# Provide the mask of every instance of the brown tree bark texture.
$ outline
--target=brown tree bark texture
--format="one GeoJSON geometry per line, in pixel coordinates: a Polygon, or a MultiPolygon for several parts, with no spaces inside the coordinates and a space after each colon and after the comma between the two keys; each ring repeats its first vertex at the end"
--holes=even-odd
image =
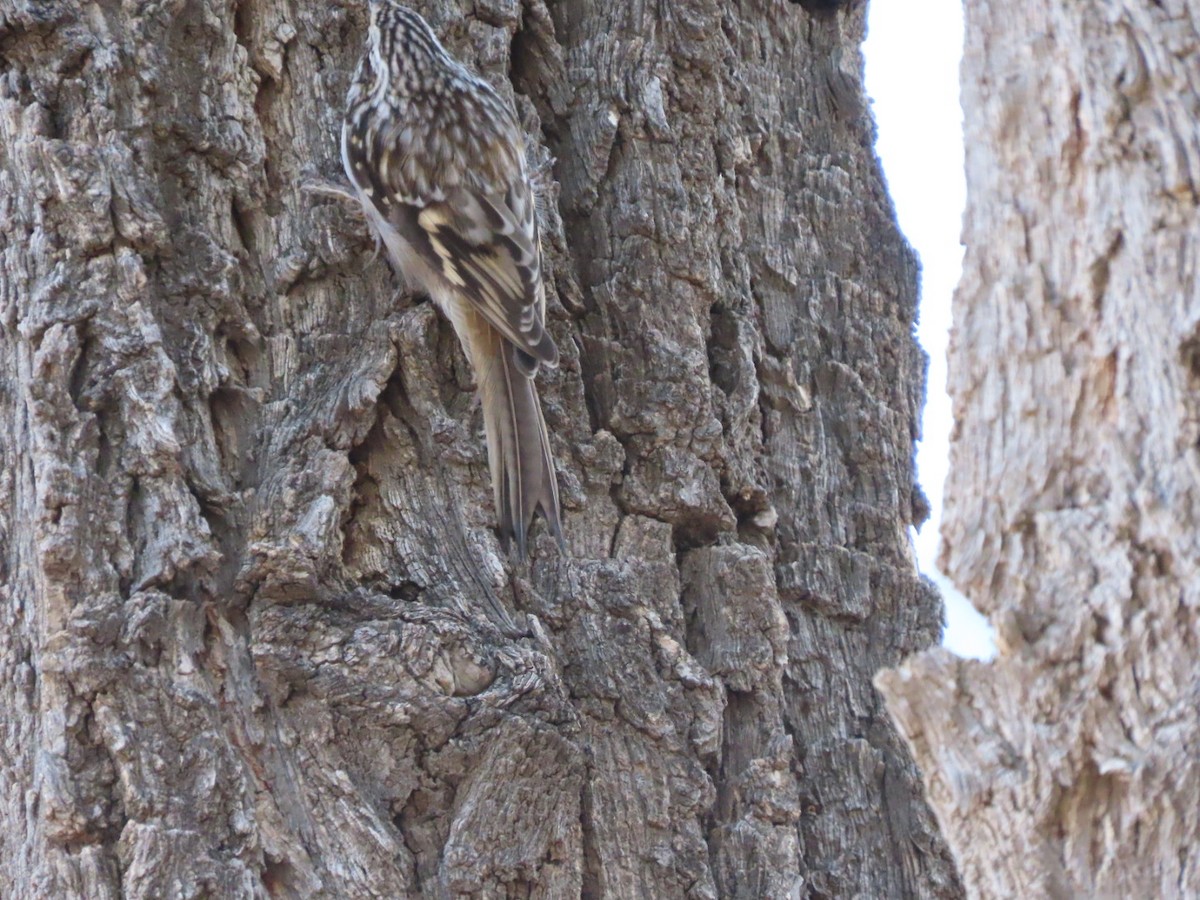
{"type": "Polygon", "coordinates": [[[925,514],[911,465],[924,365],[912,335],[917,265],[895,228],[861,98],[862,7],[819,17],[782,0],[633,3],[491,0],[417,5],[452,49],[514,98],[547,175],[544,210],[552,296],[549,322],[564,362],[539,382],[560,471],[569,552],[539,533],[529,567],[500,558],[471,376],[449,327],[426,302],[402,293],[353,210],[303,194],[304,179],[338,177],[337,135],[349,74],[365,40],[365,4],[154,0],[134,4],[9,1],[0,6],[0,412],[1,416],[0,856],[5,897],[959,897],[960,886],[909,759],[869,678],[938,637],[939,599],[914,573],[906,529],[925,514]]]}
{"type": "Polygon", "coordinates": [[[955,660],[942,652],[927,653],[879,679],[890,706],[921,766],[929,794],[973,896],[1190,897],[1200,895],[1197,842],[1200,837],[1200,654],[1196,653],[1200,583],[1196,573],[1200,459],[1200,286],[1197,282],[1200,173],[1200,5],[1184,2],[1084,4],[1002,3],[969,2],[963,80],[969,184],[965,272],[955,300],[950,376],[956,421],[943,533],[945,570],[995,622],[1001,653],[991,664],[955,660]]]}

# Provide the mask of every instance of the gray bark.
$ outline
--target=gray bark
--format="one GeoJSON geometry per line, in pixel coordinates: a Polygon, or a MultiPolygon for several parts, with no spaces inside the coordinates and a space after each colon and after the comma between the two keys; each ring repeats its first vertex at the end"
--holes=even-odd
{"type": "Polygon", "coordinates": [[[996,625],[1000,656],[990,664],[956,660],[936,650],[879,679],[889,705],[922,767],[929,795],[972,895],[991,897],[1193,897],[1199,895],[1200,781],[1200,659],[1196,652],[1200,583],[1197,573],[1200,302],[1196,279],[1200,181],[1199,6],[1194,2],[1080,4],[971,2],[967,6],[967,39],[963,75],[969,189],[964,276],[955,300],[950,379],[957,420],[943,529],[945,570],[996,625]]]}
{"type": "Polygon", "coordinates": [[[860,98],[862,7],[821,15],[778,0],[688,0],[656,5],[502,0],[421,8],[452,49],[512,96],[548,170],[545,206],[552,330],[564,360],[540,385],[560,471],[568,553],[539,532],[528,567],[500,558],[471,377],[449,327],[425,301],[403,294],[352,210],[302,194],[303,180],[338,175],[336,137],[349,73],[364,41],[365,9],[358,4],[169,2],[119,6],[53,0],[0,10],[0,499],[0,894],[25,897],[701,897],[960,896],[956,873],[922,798],[917,774],[870,683],[872,673],[937,639],[940,601],[914,571],[906,529],[926,514],[911,466],[924,363],[912,336],[917,264],[898,234],[873,154],[871,125],[860,98]]]}

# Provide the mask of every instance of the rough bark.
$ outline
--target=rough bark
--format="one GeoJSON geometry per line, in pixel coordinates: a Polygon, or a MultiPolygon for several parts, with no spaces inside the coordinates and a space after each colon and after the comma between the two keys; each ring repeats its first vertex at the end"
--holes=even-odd
{"type": "Polygon", "coordinates": [[[1078,4],[969,2],[963,80],[969,184],[965,272],[955,300],[950,379],[956,422],[943,532],[945,569],[996,625],[1001,654],[990,665],[953,659],[943,652],[925,654],[879,680],[921,767],[930,797],[972,895],[994,897],[1180,897],[1200,895],[1196,848],[1200,833],[1200,706],[1198,535],[1200,410],[1200,295],[1196,277],[1200,178],[1200,8],[1193,2],[1078,4]]]}
{"type": "Polygon", "coordinates": [[[338,175],[336,137],[348,75],[364,41],[365,9],[357,3],[16,3],[0,6],[0,417],[0,566],[0,893],[36,897],[395,897],[400,896],[779,897],[960,895],[956,874],[921,796],[918,778],[869,681],[872,673],[937,639],[939,599],[913,572],[906,529],[925,514],[911,465],[924,362],[913,340],[916,264],[893,224],[860,94],[861,6],[833,14],[773,0],[648,3],[498,1],[420,6],[453,50],[514,96],[546,171],[552,329],[564,362],[540,384],[560,470],[568,553],[540,534],[528,568],[500,557],[471,377],[447,324],[422,300],[401,294],[352,210],[302,194],[304,179],[338,175]]]}

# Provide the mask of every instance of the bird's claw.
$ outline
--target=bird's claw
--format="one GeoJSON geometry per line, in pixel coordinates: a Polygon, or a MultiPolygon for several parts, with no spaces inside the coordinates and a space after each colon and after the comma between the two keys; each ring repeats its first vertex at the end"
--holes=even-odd
{"type": "MultiPolygon", "coordinates": [[[[353,190],[336,183],[314,180],[302,182],[301,187],[302,192],[311,195],[353,204],[357,212],[365,217],[360,198],[353,190]]],[[[382,237],[373,225],[370,229],[374,244],[373,253],[368,265],[372,264],[379,258],[383,245],[382,237]]]]}
{"type": "Polygon", "coordinates": [[[359,203],[359,198],[350,188],[331,182],[312,180],[301,184],[302,192],[315,196],[338,200],[342,202],[359,203]]]}

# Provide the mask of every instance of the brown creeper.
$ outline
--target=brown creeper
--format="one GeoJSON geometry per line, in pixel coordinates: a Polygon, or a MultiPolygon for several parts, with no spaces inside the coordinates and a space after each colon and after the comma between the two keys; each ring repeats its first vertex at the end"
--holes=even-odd
{"type": "Polygon", "coordinates": [[[544,326],[546,303],[535,201],[526,166],[523,136],[513,111],[487,82],[469,72],[449,55],[420,15],[390,0],[369,0],[370,18],[367,47],[350,86],[342,132],[342,163],[371,224],[396,267],[429,295],[448,317],[474,370],[481,401],[500,537],[506,549],[511,536],[524,559],[528,529],[538,508],[562,545],[558,491],[547,432],[533,378],[541,365],[557,366],[558,350],[544,326]]]}

